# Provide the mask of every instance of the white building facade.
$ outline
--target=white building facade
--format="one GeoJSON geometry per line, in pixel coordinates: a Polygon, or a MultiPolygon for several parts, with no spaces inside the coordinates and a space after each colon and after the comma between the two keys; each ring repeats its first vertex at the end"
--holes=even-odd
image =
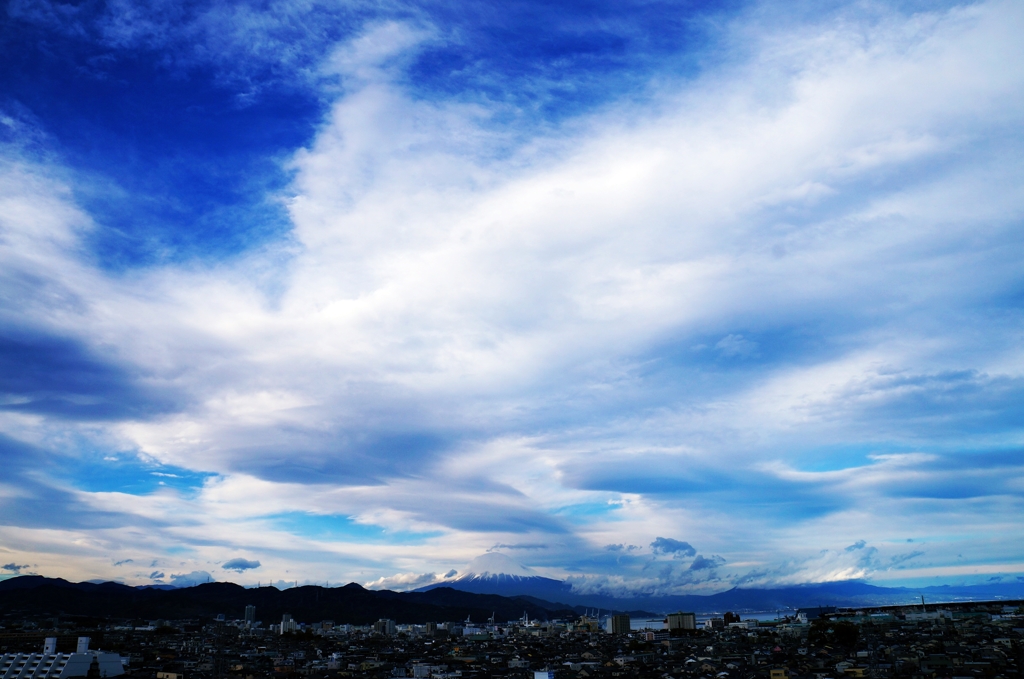
{"type": "Polygon", "coordinates": [[[100,678],[124,675],[124,668],[119,654],[96,651],[86,651],[79,653],[40,653],[34,654],[10,653],[0,656],[0,679],[68,679],[72,677],[87,677],[94,660],[98,665],[100,678]]]}

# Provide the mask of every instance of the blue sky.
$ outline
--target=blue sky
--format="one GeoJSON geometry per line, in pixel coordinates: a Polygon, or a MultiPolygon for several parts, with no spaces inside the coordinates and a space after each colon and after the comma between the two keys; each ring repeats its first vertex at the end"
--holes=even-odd
{"type": "Polygon", "coordinates": [[[1024,574],[1024,341],[1024,52],[1020,3],[541,2],[84,2],[14,1],[0,27],[0,375],[0,577],[23,573],[132,582],[356,582],[400,588],[434,581],[490,549],[585,591],[675,593],[860,578],[881,584],[1015,581],[1024,574]]]}

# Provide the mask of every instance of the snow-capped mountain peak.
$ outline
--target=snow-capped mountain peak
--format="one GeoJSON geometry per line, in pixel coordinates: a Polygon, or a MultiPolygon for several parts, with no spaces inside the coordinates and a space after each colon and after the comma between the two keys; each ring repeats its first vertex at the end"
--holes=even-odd
{"type": "Polygon", "coordinates": [[[457,581],[484,579],[511,579],[539,577],[535,571],[519,564],[506,555],[498,552],[489,552],[473,559],[455,579],[457,581]]]}
{"type": "Polygon", "coordinates": [[[416,591],[425,591],[442,587],[448,587],[458,590],[482,594],[497,594],[503,596],[518,596],[527,595],[551,601],[559,601],[562,596],[571,592],[571,586],[567,583],[542,576],[535,571],[518,563],[505,554],[491,551],[474,559],[455,577],[428,585],[416,591]]]}

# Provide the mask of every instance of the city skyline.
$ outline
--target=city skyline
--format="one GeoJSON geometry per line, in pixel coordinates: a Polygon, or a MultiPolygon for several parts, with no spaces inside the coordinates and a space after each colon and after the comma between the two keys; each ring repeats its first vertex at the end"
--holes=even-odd
{"type": "Polygon", "coordinates": [[[372,588],[412,589],[454,577],[472,560],[493,552],[583,592],[669,595],[852,580],[891,586],[1024,582],[1024,266],[1024,44],[1024,6],[1016,2],[645,3],[327,2],[105,2],[72,6],[44,0],[11,2],[0,32],[6,63],[0,83],[0,579],[26,574],[144,584],[357,582],[372,588]]]}

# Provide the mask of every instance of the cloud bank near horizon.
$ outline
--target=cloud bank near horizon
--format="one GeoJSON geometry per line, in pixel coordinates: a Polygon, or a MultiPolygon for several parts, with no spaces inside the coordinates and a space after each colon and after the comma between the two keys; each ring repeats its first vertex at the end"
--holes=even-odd
{"type": "Polygon", "coordinates": [[[586,24],[568,8],[546,30],[560,48],[545,52],[528,19],[481,12],[455,17],[428,3],[384,11],[355,3],[336,8],[283,3],[271,9],[119,4],[96,14],[58,15],[42,1],[12,5],[12,30],[58,38],[63,51],[22,60],[38,84],[10,80],[12,98],[0,106],[0,455],[8,472],[0,484],[0,559],[63,578],[114,577],[132,582],[201,581],[219,568],[282,582],[355,581],[405,589],[436,581],[481,553],[500,547],[544,575],[567,579],[582,591],[668,593],[857,578],[943,582],[1020,573],[1024,356],[1021,349],[1024,71],[1024,10],[1015,2],[952,3],[942,8],[853,4],[797,11],[759,2],[736,8],[606,7],[602,26],[586,24]],[[103,104],[65,125],[63,103],[97,95],[144,110],[136,141],[120,135],[116,106],[103,104]],[[57,88],[58,60],[88,65],[78,90],[57,88]],[[169,85],[160,96],[127,93],[115,83],[154,77],[169,85]],[[523,32],[497,41],[494,27],[508,20],[523,32]]]}

